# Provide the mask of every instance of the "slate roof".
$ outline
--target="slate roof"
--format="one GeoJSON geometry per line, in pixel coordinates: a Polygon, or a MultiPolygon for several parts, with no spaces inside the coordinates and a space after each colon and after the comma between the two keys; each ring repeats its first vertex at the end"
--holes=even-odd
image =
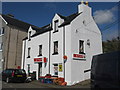
{"type": "Polygon", "coordinates": [[[9,25],[11,25],[21,28],[21,31],[28,32],[29,27],[31,26],[34,30],[39,31],[41,29],[38,27],[27,23],[14,18],[15,17],[11,17],[7,15],[3,15],[2,13],[2,16],[9,25]]]}
{"type": "Polygon", "coordinates": [[[43,27],[40,27],[42,28],[38,31],[32,36],[30,37],[34,37],[40,34],[44,33],[48,31],[51,31],[52,30],[52,26],[51,28],[50,24],[47,25],[43,27]]]}
{"type": "MultiPolygon", "coordinates": [[[[82,13],[75,13],[71,15],[66,17],[59,14],[58,14],[63,20],[64,18],[64,22],[58,27],[60,27],[70,24],[77,16],[81,14],[82,13]]],[[[42,27],[37,30],[36,29],[36,33],[30,37],[34,37],[40,34],[44,33],[48,31],[51,31],[52,29],[51,25],[49,24],[47,25],[42,27]]],[[[22,40],[24,40],[29,39],[27,37],[22,40]]],[[[35,30],[36,28],[31,27],[35,30]]]]}
{"type": "Polygon", "coordinates": [[[83,12],[79,13],[75,13],[71,15],[66,17],[59,14],[58,14],[63,20],[64,18],[64,21],[59,27],[67,25],[71,23],[71,21],[73,21],[76,17],[82,13],[83,12]]]}

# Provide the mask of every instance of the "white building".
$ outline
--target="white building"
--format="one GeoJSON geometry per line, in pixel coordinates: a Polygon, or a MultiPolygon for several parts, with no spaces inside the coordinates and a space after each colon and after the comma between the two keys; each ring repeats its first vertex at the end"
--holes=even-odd
{"type": "Polygon", "coordinates": [[[27,73],[31,72],[36,71],[38,80],[38,76],[44,76],[49,73],[54,76],[63,77],[64,77],[66,82],[67,82],[67,85],[72,85],[79,82],[90,78],[90,72],[92,56],[98,54],[102,53],[102,44],[101,33],[94,20],[92,16],[92,12],[90,7],[89,6],[82,3],[83,4],[78,5],[78,12],[67,17],[65,17],[59,14],[55,14],[54,18],[52,20],[51,24],[48,25],[41,28],[41,30],[34,30],[34,28],[30,27],[28,33],[28,38],[23,39],[23,46],[22,63],[21,67],[25,69],[27,73]]]}

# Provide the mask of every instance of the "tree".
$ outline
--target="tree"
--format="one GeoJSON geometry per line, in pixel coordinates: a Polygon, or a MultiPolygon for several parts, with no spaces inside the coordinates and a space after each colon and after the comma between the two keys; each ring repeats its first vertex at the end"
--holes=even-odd
{"type": "Polygon", "coordinates": [[[118,38],[114,38],[111,40],[103,41],[103,51],[104,53],[109,52],[116,51],[120,50],[120,37],[116,37],[118,38]]]}

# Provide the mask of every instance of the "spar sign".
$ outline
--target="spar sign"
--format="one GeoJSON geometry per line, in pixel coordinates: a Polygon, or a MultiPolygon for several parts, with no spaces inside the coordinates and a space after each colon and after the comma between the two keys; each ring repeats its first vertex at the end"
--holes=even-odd
{"type": "Polygon", "coordinates": [[[73,54],[73,59],[86,59],[85,54],[73,54]]]}
{"type": "Polygon", "coordinates": [[[39,58],[34,58],[34,62],[37,63],[38,63],[42,62],[47,63],[47,58],[45,57],[41,58],[37,57],[39,58]]]}

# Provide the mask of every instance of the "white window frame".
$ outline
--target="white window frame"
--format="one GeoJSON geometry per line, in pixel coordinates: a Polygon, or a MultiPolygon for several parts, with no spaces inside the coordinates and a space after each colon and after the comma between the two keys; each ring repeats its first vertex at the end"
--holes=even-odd
{"type": "Polygon", "coordinates": [[[0,30],[0,35],[4,35],[5,28],[3,27],[1,27],[0,30]]]}
{"type": "Polygon", "coordinates": [[[83,40],[79,40],[79,54],[81,54],[85,53],[85,41],[83,40]],[[81,44],[82,44],[82,45],[81,46],[81,44]]]}
{"type": "Polygon", "coordinates": [[[41,45],[39,45],[39,55],[37,56],[42,56],[42,50],[43,46],[41,45]]]}
{"type": "Polygon", "coordinates": [[[55,32],[58,31],[58,22],[59,24],[58,20],[55,20],[54,23],[54,30],[55,32]]]}
{"type": "Polygon", "coordinates": [[[3,47],[3,43],[0,43],[0,51],[2,51],[3,47]]]}

